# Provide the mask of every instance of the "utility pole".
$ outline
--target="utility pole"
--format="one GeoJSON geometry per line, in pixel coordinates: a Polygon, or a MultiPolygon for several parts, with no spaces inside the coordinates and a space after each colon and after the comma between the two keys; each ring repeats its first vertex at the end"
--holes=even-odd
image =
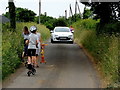
{"type": "Polygon", "coordinates": [[[73,17],[72,7],[71,9],[71,3],[70,5],[70,13],[73,17]]]}
{"type": "Polygon", "coordinates": [[[69,17],[71,17],[71,11],[69,9],[69,17]]]}
{"type": "Polygon", "coordinates": [[[67,10],[65,10],[65,19],[67,19],[67,10]]]}
{"type": "Polygon", "coordinates": [[[69,25],[71,25],[71,19],[70,16],[71,18],[71,13],[69,9],[69,25]]]}
{"type": "Polygon", "coordinates": [[[69,23],[71,26],[71,22],[73,19],[73,14],[71,6],[71,4],[70,4],[69,8],[70,6],[69,17],[72,17],[69,19],[69,23]]]}
{"type": "Polygon", "coordinates": [[[75,16],[77,13],[77,0],[76,0],[75,5],[75,16]]]}
{"type": "Polygon", "coordinates": [[[15,19],[16,15],[14,2],[13,0],[8,0],[9,8],[9,14],[10,22],[10,26],[13,30],[14,32],[16,28],[16,20],[15,19]]]}
{"type": "Polygon", "coordinates": [[[78,2],[77,3],[78,9],[80,17],[82,18],[82,15],[80,9],[78,2]]]}
{"type": "Polygon", "coordinates": [[[77,0],[76,0],[75,5],[75,17],[74,18],[76,23],[76,19],[77,11],[77,0]]]}
{"type": "Polygon", "coordinates": [[[39,0],[39,24],[42,22],[40,22],[41,10],[41,0],[39,0]]]}

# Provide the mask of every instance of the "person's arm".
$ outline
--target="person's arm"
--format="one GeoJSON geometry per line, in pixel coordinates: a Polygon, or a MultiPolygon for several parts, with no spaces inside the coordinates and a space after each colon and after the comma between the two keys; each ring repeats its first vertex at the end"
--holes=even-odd
{"type": "Polygon", "coordinates": [[[35,36],[37,36],[36,39],[36,47],[38,48],[39,39],[37,35],[35,36]]]}
{"type": "Polygon", "coordinates": [[[25,44],[28,45],[29,43],[30,37],[28,35],[28,40],[25,41],[25,44]]]}
{"type": "Polygon", "coordinates": [[[26,40],[25,44],[26,43],[27,46],[29,44],[29,40],[26,40]]]}

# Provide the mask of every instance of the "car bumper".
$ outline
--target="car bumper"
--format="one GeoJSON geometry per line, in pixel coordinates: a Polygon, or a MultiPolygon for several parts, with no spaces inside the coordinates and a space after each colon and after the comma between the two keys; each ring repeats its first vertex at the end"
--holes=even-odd
{"type": "Polygon", "coordinates": [[[63,37],[56,37],[58,38],[53,38],[53,41],[65,41],[70,42],[68,41],[73,41],[73,38],[63,37]]]}

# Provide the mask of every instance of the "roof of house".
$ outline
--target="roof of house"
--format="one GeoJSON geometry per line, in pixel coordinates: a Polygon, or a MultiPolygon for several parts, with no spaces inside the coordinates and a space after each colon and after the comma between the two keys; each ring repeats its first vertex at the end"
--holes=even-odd
{"type": "Polygon", "coordinates": [[[10,22],[10,21],[7,17],[0,15],[0,22],[5,23],[10,22]]]}

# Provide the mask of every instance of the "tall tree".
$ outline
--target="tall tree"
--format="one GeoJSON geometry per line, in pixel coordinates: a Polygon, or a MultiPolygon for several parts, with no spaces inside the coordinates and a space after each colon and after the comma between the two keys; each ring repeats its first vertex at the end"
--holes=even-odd
{"type": "Polygon", "coordinates": [[[9,3],[9,13],[10,23],[10,27],[13,28],[14,31],[16,27],[16,20],[15,19],[16,15],[15,10],[15,6],[13,0],[9,0],[8,5],[9,3]]]}
{"type": "Polygon", "coordinates": [[[89,2],[90,1],[88,0],[88,2],[84,2],[85,1],[81,0],[81,3],[85,4],[86,6],[90,6],[92,11],[93,11],[94,14],[96,14],[96,19],[98,19],[98,17],[101,21],[101,23],[107,23],[111,21],[112,20],[120,20],[120,2],[99,2],[101,1],[97,2],[89,2]]]}
{"type": "MultiPolygon", "coordinates": [[[[96,2],[89,2],[90,1],[88,0],[88,2],[83,2],[85,1],[81,0],[83,1],[81,2],[87,6],[90,6],[92,11],[94,12],[92,13],[96,15],[95,18],[96,19],[100,19],[100,22],[98,26],[97,27],[97,32],[99,33],[103,32],[104,29],[103,29],[105,25],[112,22],[119,21],[120,19],[120,2],[103,2],[100,0],[99,0],[96,2]]],[[[111,32],[109,29],[109,34],[111,32]]]]}
{"type": "MultiPolygon", "coordinates": [[[[32,11],[25,8],[26,9],[22,8],[15,8],[16,16],[16,21],[21,22],[25,22],[34,21],[35,19],[36,13],[35,13],[32,11]]],[[[9,16],[9,12],[4,13],[6,14],[2,14],[5,16],[9,18],[11,18],[9,16]]]]}
{"type": "Polygon", "coordinates": [[[93,14],[91,10],[86,8],[86,6],[85,6],[83,14],[83,19],[87,19],[91,17],[93,14]]]}
{"type": "Polygon", "coordinates": [[[22,22],[28,22],[36,20],[35,19],[36,13],[35,13],[32,11],[27,9],[21,8],[16,8],[16,20],[22,22]]]}
{"type": "Polygon", "coordinates": [[[67,26],[67,23],[64,17],[61,17],[57,19],[53,24],[54,27],[59,26],[67,26]]]}

